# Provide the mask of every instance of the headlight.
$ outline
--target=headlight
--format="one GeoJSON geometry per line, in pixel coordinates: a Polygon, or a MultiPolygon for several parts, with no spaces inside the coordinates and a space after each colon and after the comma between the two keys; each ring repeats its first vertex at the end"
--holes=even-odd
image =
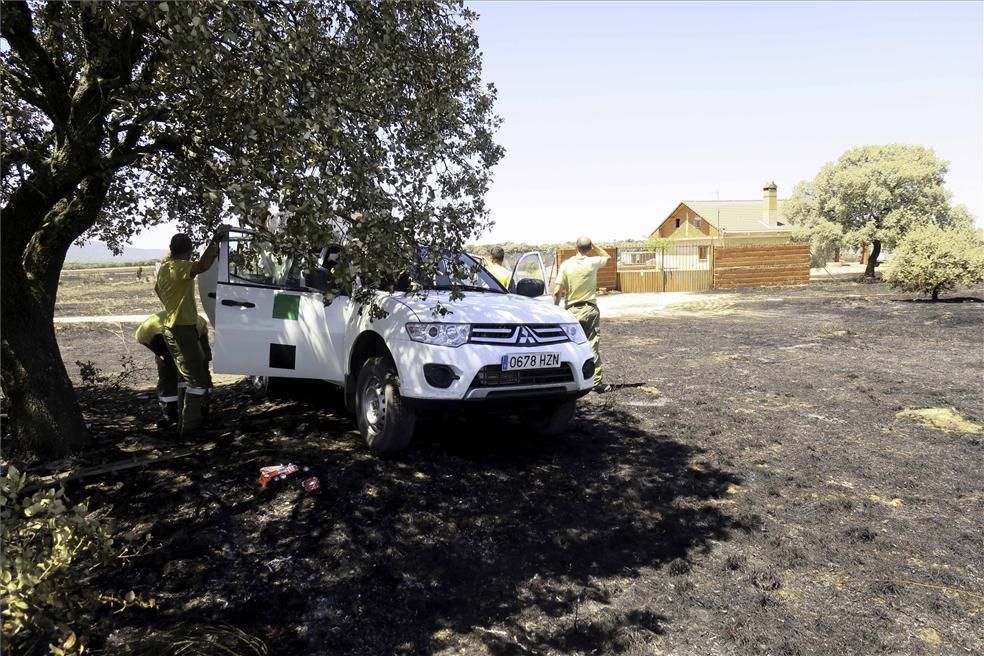
{"type": "Polygon", "coordinates": [[[588,341],[587,337],[579,323],[575,323],[571,324],[562,324],[561,327],[566,333],[569,339],[575,343],[582,344],[588,341]]]}
{"type": "Polygon", "coordinates": [[[443,323],[418,323],[414,322],[405,324],[407,331],[411,340],[434,345],[456,347],[466,343],[469,339],[471,326],[467,324],[443,323]]]}

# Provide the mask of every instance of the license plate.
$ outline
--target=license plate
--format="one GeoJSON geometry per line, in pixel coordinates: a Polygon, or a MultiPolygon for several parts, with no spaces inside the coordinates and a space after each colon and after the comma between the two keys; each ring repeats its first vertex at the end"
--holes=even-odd
{"type": "Polygon", "coordinates": [[[501,363],[501,367],[502,371],[522,370],[560,367],[560,355],[557,353],[523,353],[521,354],[511,354],[502,356],[501,363]]]}

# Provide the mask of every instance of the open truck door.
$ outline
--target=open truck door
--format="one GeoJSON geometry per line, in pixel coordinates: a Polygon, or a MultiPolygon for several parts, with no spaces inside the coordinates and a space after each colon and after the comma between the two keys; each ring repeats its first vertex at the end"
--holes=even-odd
{"type": "Polygon", "coordinates": [[[508,291],[512,293],[534,298],[539,298],[549,293],[545,268],[541,254],[537,250],[522,254],[516,262],[513,268],[508,291]]]}
{"type": "Polygon", "coordinates": [[[323,293],[288,282],[288,261],[273,255],[268,243],[253,230],[233,229],[219,242],[219,256],[210,270],[199,275],[199,291],[202,304],[214,329],[213,366],[215,372],[263,377],[318,379],[336,382],[344,379],[327,334],[323,293]]]}

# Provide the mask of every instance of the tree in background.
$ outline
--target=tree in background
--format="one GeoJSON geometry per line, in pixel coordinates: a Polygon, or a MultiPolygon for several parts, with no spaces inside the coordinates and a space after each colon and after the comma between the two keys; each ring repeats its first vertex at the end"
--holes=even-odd
{"type": "Polygon", "coordinates": [[[783,205],[783,216],[793,225],[792,240],[800,242],[809,242],[811,251],[811,267],[824,267],[846,243],[842,226],[819,216],[816,199],[812,182],[804,181],[795,187],[791,196],[783,205]]]}
{"type": "Polygon", "coordinates": [[[885,273],[885,279],[894,287],[930,295],[935,302],[941,292],[952,289],[959,285],[969,286],[984,281],[984,241],[972,228],[965,226],[942,228],[932,223],[914,228],[899,243],[885,273]]]}
{"type": "Polygon", "coordinates": [[[202,242],[221,221],[247,220],[262,209],[275,208],[282,219],[275,246],[285,251],[304,251],[345,231],[356,240],[334,271],[343,278],[358,276],[371,287],[417,254],[416,243],[431,243],[433,253],[457,251],[489,225],[484,200],[492,168],[504,152],[492,139],[500,120],[493,114],[494,88],[483,86],[474,15],[459,2],[366,2],[358,0],[223,2],[162,2],[0,3],[0,74],[5,90],[0,100],[6,121],[2,153],[2,385],[17,436],[36,453],[58,456],[82,447],[86,439],[79,407],[59,354],[52,322],[59,277],[68,247],[79,238],[97,237],[117,250],[143,227],[174,219],[202,242]],[[359,211],[366,220],[350,220],[359,211]]]}
{"type": "Polygon", "coordinates": [[[882,146],[863,146],[844,153],[836,162],[825,165],[812,182],[799,183],[784,207],[784,215],[798,228],[797,238],[807,238],[820,249],[833,249],[843,243],[857,247],[871,244],[872,248],[865,273],[866,277],[873,278],[882,246],[893,248],[912,228],[929,223],[943,226],[963,223],[968,215],[965,208],[951,208],[949,196],[943,185],[948,163],[936,157],[932,150],[921,146],[891,144],[882,146]],[[836,226],[843,232],[842,241],[838,242],[836,226]]]}

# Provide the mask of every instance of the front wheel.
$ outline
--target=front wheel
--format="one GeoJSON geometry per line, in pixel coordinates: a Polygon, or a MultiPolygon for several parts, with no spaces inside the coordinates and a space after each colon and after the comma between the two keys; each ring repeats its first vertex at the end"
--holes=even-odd
{"type": "Polygon", "coordinates": [[[375,453],[390,453],[400,451],[406,448],[412,437],[416,420],[415,413],[400,396],[398,375],[391,359],[377,356],[366,361],[359,374],[356,387],[356,404],[359,430],[370,449],[375,453]]]}

